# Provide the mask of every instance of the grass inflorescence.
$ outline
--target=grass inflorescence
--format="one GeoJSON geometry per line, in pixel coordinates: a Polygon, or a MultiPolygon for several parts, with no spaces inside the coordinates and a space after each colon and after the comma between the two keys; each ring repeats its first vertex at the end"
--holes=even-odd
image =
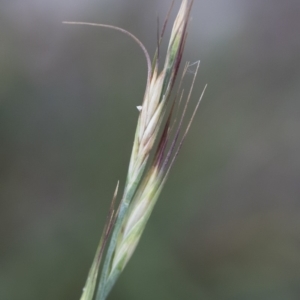
{"type": "Polygon", "coordinates": [[[193,0],[183,0],[173,25],[163,69],[159,71],[159,49],[169,15],[169,13],[163,26],[162,32],[158,38],[157,49],[152,62],[146,49],[139,39],[132,34],[121,28],[110,25],[79,22],[65,22],[63,23],[99,26],[114,29],[127,34],[137,42],[144,52],[148,68],[148,72],[146,88],[142,105],[137,107],[139,114],[127,176],[123,194],[117,209],[115,209],[115,202],[117,197],[118,185],[115,192],[105,227],[82,295],[81,300],[104,300],[109,293],[131,257],[139,241],[151,213],[169,174],[171,168],[186,136],[203,95],[205,87],[184,130],[183,128],[184,120],[200,62],[196,62],[196,68],[190,89],[185,97],[184,91],[180,91],[182,81],[191,64],[186,63],[176,92],[173,92],[175,82],[177,78],[187,36],[187,26],[189,19],[193,0]],[[97,284],[101,259],[105,252],[105,256],[98,285],[97,284]]]}

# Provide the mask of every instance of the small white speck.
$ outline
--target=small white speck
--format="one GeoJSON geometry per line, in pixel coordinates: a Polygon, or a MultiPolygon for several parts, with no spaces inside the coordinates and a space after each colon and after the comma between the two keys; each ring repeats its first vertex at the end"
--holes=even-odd
{"type": "Polygon", "coordinates": [[[136,107],[140,113],[141,109],[142,111],[142,106],[138,106],[136,107]]]}

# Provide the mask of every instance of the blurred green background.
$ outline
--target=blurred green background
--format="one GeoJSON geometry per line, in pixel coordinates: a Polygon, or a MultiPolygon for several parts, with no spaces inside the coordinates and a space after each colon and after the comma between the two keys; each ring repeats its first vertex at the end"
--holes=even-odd
{"type": "MultiPolygon", "coordinates": [[[[163,299],[236,300],[259,299],[300,299],[300,100],[300,2],[296,0],[251,1],[243,0],[195,0],[184,60],[201,60],[201,67],[193,97],[194,102],[207,82],[208,88],[194,123],[137,250],[109,299],[163,299]]],[[[138,113],[135,107],[141,104],[146,80],[146,64],[141,51],[128,37],[110,30],[60,24],[64,20],[108,23],[123,27],[135,34],[143,41],[152,55],[156,44],[156,15],[163,21],[171,0],[150,1],[132,0],[1,0],[0,5],[0,279],[0,300],[30,299],[57,300],[79,299],[103,226],[116,181],[124,182],[138,113]]],[[[172,18],[177,10],[180,1],[176,1],[172,18]]]]}

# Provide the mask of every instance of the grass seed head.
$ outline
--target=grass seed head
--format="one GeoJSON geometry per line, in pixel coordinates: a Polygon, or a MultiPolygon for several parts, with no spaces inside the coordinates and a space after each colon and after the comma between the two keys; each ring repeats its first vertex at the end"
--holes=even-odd
{"type": "MultiPolygon", "coordinates": [[[[189,18],[192,1],[183,0],[177,16],[173,26],[163,69],[159,74],[158,69],[158,65],[156,61],[152,64],[154,67],[149,83],[147,85],[143,103],[140,113],[137,131],[134,146],[135,155],[133,160],[130,164],[133,168],[129,169],[129,172],[135,173],[135,168],[138,168],[140,163],[148,158],[149,154],[153,147],[154,143],[157,139],[160,127],[164,124],[164,128],[159,141],[156,153],[150,167],[134,195],[122,224],[122,227],[118,235],[117,242],[111,267],[112,274],[114,269],[123,270],[135,249],[167,177],[170,165],[168,163],[175,148],[174,146],[178,138],[178,132],[174,138],[174,145],[170,147],[169,152],[165,154],[170,136],[172,115],[175,102],[169,110],[167,121],[163,121],[168,110],[168,101],[170,97],[179,68],[186,39],[186,31],[189,18]]],[[[179,131],[182,123],[180,121],[179,131]]]]}
{"type": "MultiPolygon", "coordinates": [[[[139,39],[129,32],[121,28],[110,25],[80,22],[64,22],[71,24],[77,24],[106,27],[125,33],[138,43],[145,55],[148,68],[147,84],[142,105],[138,106],[139,115],[128,172],[122,199],[117,210],[114,209],[115,194],[106,225],[95,259],[89,274],[86,286],[81,299],[90,300],[94,298],[97,275],[105,245],[111,235],[99,283],[96,299],[104,300],[132,255],[138,243],[155,204],[165,183],[171,168],[178,153],[196,112],[203,94],[200,98],[184,133],[180,135],[183,122],[199,66],[199,62],[196,63],[197,67],[187,99],[177,125],[177,113],[173,116],[175,105],[178,113],[181,107],[182,92],[178,102],[178,92],[169,104],[181,61],[187,35],[187,27],[193,0],[182,0],[181,5],[173,25],[164,64],[160,72],[158,63],[160,42],[163,36],[170,13],[169,11],[160,36],[158,40],[158,46],[152,64],[146,49],[139,39]],[[147,170],[146,166],[156,140],[157,148],[147,170]],[[162,132],[158,140],[159,131],[162,132]]],[[[179,85],[181,87],[182,80],[190,64],[186,64],[179,85]]]]}

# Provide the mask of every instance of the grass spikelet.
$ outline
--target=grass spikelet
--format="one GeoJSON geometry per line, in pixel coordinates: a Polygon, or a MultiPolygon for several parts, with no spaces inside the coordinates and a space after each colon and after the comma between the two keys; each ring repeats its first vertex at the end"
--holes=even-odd
{"type": "MultiPolygon", "coordinates": [[[[117,212],[114,211],[116,192],[114,196],[107,223],[91,269],[88,278],[81,300],[96,300],[105,300],[115,283],[131,257],[138,243],[155,204],[166,181],[167,177],[189,129],[203,95],[203,92],[185,129],[182,128],[200,62],[196,62],[196,70],[184,105],[181,106],[184,92],[178,92],[172,98],[174,85],[177,77],[187,36],[187,28],[193,0],[182,0],[181,5],[173,25],[165,60],[161,71],[158,66],[159,49],[169,16],[169,12],[161,33],[158,37],[157,49],[151,64],[148,52],[140,40],[126,30],[110,25],[79,22],[65,22],[63,23],[97,26],[114,29],[122,32],[134,39],[142,49],[146,58],[148,69],[147,83],[143,101],[141,105],[137,107],[139,111],[139,115],[124,191],[117,212]],[[108,244],[97,291],[95,289],[100,262],[106,243],[108,244]],[[153,159],[149,161],[150,154],[155,150],[153,159]],[[157,140],[157,150],[152,148],[157,140]]],[[[180,90],[183,78],[190,66],[186,64],[179,85],[180,90]]]]}

